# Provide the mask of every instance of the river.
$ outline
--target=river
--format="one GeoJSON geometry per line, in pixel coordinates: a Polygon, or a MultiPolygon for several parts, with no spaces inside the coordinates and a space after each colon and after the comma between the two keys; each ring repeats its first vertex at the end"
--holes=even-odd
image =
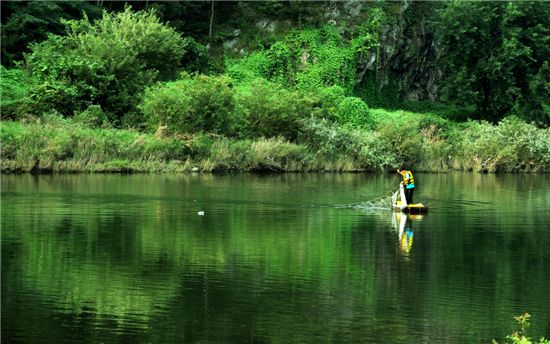
{"type": "Polygon", "coordinates": [[[532,315],[529,337],[550,336],[550,175],[500,175],[467,173],[417,174],[414,199],[431,207],[426,216],[406,216],[390,211],[348,207],[384,195],[400,181],[394,175],[338,174],[211,175],[207,174],[164,175],[3,175],[1,179],[1,268],[2,342],[133,343],[488,343],[494,338],[501,342],[517,327],[513,316],[528,312],[532,315]]]}

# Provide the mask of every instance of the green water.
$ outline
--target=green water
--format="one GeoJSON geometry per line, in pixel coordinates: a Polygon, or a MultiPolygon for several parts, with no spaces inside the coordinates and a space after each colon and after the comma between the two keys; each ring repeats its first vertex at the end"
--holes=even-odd
{"type": "Polygon", "coordinates": [[[531,336],[550,336],[550,175],[488,175],[455,173],[451,174],[416,174],[415,201],[427,203],[432,210],[422,218],[409,218],[388,212],[344,207],[383,195],[399,181],[391,175],[335,174],[235,175],[63,175],[57,176],[3,175],[1,181],[2,295],[2,342],[135,343],[317,343],[321,342],[364,343],[490,343],[492,338],[502,341],[515,327],[513,316],[528,311],[532,316],[531,336]]]}

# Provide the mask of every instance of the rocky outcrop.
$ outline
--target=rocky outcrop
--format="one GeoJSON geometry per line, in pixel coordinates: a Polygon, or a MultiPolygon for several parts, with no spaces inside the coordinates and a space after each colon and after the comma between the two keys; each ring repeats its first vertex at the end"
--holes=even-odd
{"type": "Polygon", "coordinates": [[[428,6],[424,4],[410,3],[405,1],[400,3],[392,3],[393,11],[390,18],[386,13],[386,19],[380,27],[379,46],[363,56],[357,66],[356,83],[361,83],[368,71],[373,71],[367,75],[376,75],[376,83],[379,89],[392,83],[397,89],[398,97],[402,100],[434,100],[438,98],[439,82],[441,74],[436,65],[437,52],[432,32],[427,29],[425,18],[418,6],[428,6]]]}
{"type": "Polygon", "coordinates": [[[404,100],[421,100],[426,99],[433,100],[437,99],[439,74],[435,64],[436,58],[436,49],[432,32],[426,31],[425,17],[421,17],[411,23],[407,23],[407,21],[400,18],[396,24],[384,26],[380,40],[380,57],[382,77],[380,78],[382,85],[392,79],[396,82],[400,98],[404,100]]]}

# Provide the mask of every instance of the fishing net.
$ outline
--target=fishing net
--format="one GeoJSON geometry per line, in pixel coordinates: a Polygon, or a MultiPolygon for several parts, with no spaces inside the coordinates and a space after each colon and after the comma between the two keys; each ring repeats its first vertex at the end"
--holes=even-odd
{"type": "Polygon", "coordinates": [[[362,202],[355,204],[350,205],[350,207],[358,209],[377,210],[375,209],[386,210],[391,210],[397,199],[399,195],[399,186],[396,187],[389,191],[382,197],[367,201],[362,202]]]}

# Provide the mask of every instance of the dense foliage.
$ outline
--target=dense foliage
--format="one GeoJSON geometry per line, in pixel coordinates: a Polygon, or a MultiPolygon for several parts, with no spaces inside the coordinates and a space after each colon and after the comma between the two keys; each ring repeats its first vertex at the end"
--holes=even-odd
{"type": "Polygon", "coordinates": [[[254,171],[263,170],[286,171],[378,171],[391,170],[403,162],[416,171],[438,171],[457,170],[483,172],[550,172],[550,129],[541,129],[510,117],[495,126],[487,122],[473,121],[459,125],[434,117],[411,113],[383,112],[377,121],[376,130],[372,131],[342,127],[325,119],[307,118],[296,121],[299,131],[297,141],[291,142],[283,138],[230,138],[219,135],[200,133],[171,136],[157,130],[155,134],[109,128],[103,121],[96,108],[91,108],[86,116],[66,118],[55,112],[44,115],[39,123],[3,122],[0,134],[2,145],[1,171],[189,171],[195,169],[202,171],[254,171]]]}
{"type": "Polygon", "coordinates": [[[75,112],[84,110],[90,105],[99,104],[115,124],[125,117],[132,116],[140,94],[146,86],[151,84],[156,80],[168,79],[174,76],[180,67],[180,61],[184,53],[184,40],[177,32],[161,23],[152,11],[134,13],[128,7],[124,12],[113,14],[105,12],[101,19],[93,23],[86,17],[79,21],[66,22],[67,28],[67,36],[51,36],[43,42],[32,46],[32,53],[26,56],[26,68],[36,81],[31,85],[29,97],[32,102],[31,109],[39,113],[47,110],[54,109],[69,116],[75,112]]]}
{"type": "Polygon", "coordinates": [[[548,108],[550,101],[550,8],[548,4],[529,2],[459,2],[450,3],[442,8],[436,32],[439,37],[442,52],[440,56],[447,87],[446,94],[449,99],[464,102],[474,101],[482,117],[495,121],[509,114],[515,114],[541,124],[550,122],[548,108]]]}
{"type": "MultiPolygon", "coordinates": [[[[2,16],[2,34],[8,44],[2,45],[11,66],[22,56],[21,68],[2,68],[2,118],[41,124],[47,114],[61,115],[90,135],[126,128],[159,138],[178,140],[187,147],[193,142],[197,150],[166,159],[202,159],[225,162],[208,169],[255,169],[269,164],[244,163],[243,153],[263,142],[296,145],[307,169],[350,170],[390,170],[403,163],[416,169],[435,171],[452,169],[482,171],[548,171],[550,152],[548,141],[550,80],[548,19],[550,6],[528,2],[518,3],[455,2],[409,6],[398,3],[313,3],[307,8],[284,2],[254,3],[177,3],[153,2],[135,4],[139,12],[121,3],[107,3],[101,16],[95,4],[55,3],[1,4],[8,12],[2,16]],[[421,87],[422,77],[401,68],[417,65],[436,67],[418,70],[432,74],[427,85],[440,98],[411,100],[407,87],[421,87]],[[15,38],[14,29],[29,31],[32,22],[40,28],[35,36],[15,38]],[[15,49],[11,42],[27,42],[25,49],[15,49]],[[391,109],[377,109],[374,105],[387,104],[391,109]],[[199,24],[195,19],[200,17],[208,22],[199,24]],[[230,164],[231,158],[243,163],[230,164]],[[394,78],[403,72],[403,80],[394,78]],[[62,9],[72,9],[61,16],[62,9]]],[[[276,163],[277,169],[288,169],[290,165],[276,163]]],[[[56,142],[57,133],[48,137],[56,142]]]]}
{"type": "Polygon", "coordinates": [[[1,89],[0,106],[3,119],[16,117],[19,112],[21,107],[24,106],[25,101],[28,91],[28,83],[25,75],[21,70],[15,69],[7,69],[3,66],[0,66],[0,85],[1,89]]]}
{"type": "Polygon", "coordinates": [[[23,54],[29,51],[29,45],[32,43],[37,43],[46,39],[51,34],[63,34],[65,27],[61,20],[76,20],[82,18],[83,13],[87,13],[88,17],[95,19],[101,16],[101,9],[87,2],[83,1],[3,1],[1,15],[1,62],[3,66],[13,66],[18,62],[23,60],[23,54]]]}
{"type": "Polygon", "coordinates": [[[231,120],[234,104],[233,91],[229,86],[228,78],[201,75],[192,78],[186,73],[181,80],[157,85],[147,90],[141,108],[149,127],[155,129],[161,126],[166,126],[168,133],[181,133],[179,134],[202,132],[209,132],[219,134],[231,134],[233,124],[231,120]]]}

